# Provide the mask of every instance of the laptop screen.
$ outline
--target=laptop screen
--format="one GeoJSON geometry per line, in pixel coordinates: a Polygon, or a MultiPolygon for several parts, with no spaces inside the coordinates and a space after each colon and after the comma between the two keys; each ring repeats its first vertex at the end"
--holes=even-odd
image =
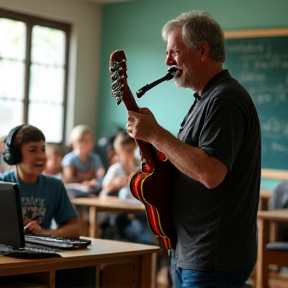
{"type": "Polygon", "coordinates": [[[22,212],[20,199],[20,195],[17,183],[0,182],[0,223],[1,228],[0,239],[0,243],[5,245],[10,246],[17,248],[24,247],[25,245],[23,223],[22,212]]]}

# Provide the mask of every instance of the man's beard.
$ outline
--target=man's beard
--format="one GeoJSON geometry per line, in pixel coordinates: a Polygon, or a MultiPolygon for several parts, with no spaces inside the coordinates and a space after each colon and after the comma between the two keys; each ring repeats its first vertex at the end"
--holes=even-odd
{"type": "Polygon", "coordinates": [[[175,82],[177,86],[177,87],[182,88],[188,88],[190,87],[191,75],[189,78],[189,73],[187,73],[188,71],[187,67],[184,66],[182,71],[183,71],[181,75],[179,77],[175,77],[175,82]],[[185,70],[185,74],[184,72],[185,70]]]}
{"type": "Polygon", "coordinates": [[[177,87],[182,88],[187,88],[188,86],[188,84],[185,78],[183,77],[184,75],[182,74],[179,78],[178,76],[175,80],[175,84],[176,82],[177,87]]]}

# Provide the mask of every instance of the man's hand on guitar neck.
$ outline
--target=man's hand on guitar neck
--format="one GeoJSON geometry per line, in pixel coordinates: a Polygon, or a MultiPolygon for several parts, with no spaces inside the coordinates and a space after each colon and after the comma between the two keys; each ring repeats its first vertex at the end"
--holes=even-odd
{"type": "Polygon", "coordinates": [[[147,108],[140,108],[139,113],[132,111],[128,111],[128,118],[126,126],[127,131],[130,136],[138,140],[142,140],[149,143],[153,144],[156,133],[162,129],[163,129],[158,123],[155,118],[152,112],[147,108]]]}

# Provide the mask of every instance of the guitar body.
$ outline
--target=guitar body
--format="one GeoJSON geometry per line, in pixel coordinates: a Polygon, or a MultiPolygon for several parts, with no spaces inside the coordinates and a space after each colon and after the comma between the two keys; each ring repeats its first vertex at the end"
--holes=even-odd
{"type": "MultiPolygon", "coordinates": [[[[176,233],[173,224],[171,209],[171,195],[172,185],[171,181],[173,174],[173,166],[169,160],[161,160],[155,152],[154,159],[153,158],[154,168],[150,173],[144,163],[142,170],[133,176],[130,183],[130,189],[134,197],[142,202],[145,206],[148,224],[153,233],[158,236],[158,241],[160,246],[166,249],[171,249],[176,247],[176,233]]],[[[151,144],[151,149],[155,149],[152,146],[151,144]]]]}
{"type": "MultiPolygon", "coordinates": [[[[173,175],[173,166],[163,153],[154,148],[152,144],[142,141],[136,141],[140,149],[142,160],[144,160],[142,164],[142,170],[134,175],[130,182],[130,189],[134,197],[142,202],[145,206],[147,221],[152,232],[157,235],[159,244],[162,248],[169,249],[175,249],[177,237],[175,229],[172,221],[171,204],[172,179],[173,175]]],[[[127,109],[132,111],[139,112],[139,108],[127,84],[126,63],[126,57],[123,51],[116,51],[111,54],[109,70],[111,75],[112,85],[112,94],[116,99],[118,105],[123,101],[127,109]]]]}

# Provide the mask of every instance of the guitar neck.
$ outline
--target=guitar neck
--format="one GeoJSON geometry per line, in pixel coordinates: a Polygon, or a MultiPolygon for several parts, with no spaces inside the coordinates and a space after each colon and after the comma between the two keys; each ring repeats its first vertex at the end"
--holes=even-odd
{"type": "MultiPolygon", "coordinates": [[[[126,72],[127,70],[126,61],[127,59],[123,50],[117,50],[111,54],[110,59],[109,72],[110,70],[110,77],[112,81],[112,94],[116,99],[117,104],[119,104],[123,101],[125,105],[127,110],[135,112],[140,113],[140,109],[137,104],[133,95],[128,85],[127,80],[128,77],[126,72]]],[[[154,166],[152,160],[154,157],[155,151],[153,146],[149,143],[140,140],[134,139],[138,145],[141,152],[141,156],[142,160],[145,159],[145,162],[152,167],[154,166]]]]}
{"type": "MultiPolygon", "coordinates": [[[[154,150],[153,145],[144,141],[135,139],[136,142],[141,152],[141,157],[145,160],[148,165],[153,166],[151,159],[153,159],[153,154],[154,150]]],[[[125,105],[127,110],[139,113],[140,109],[136,102],[130,89],[128,85],[125,85],[123,92],[123,96],[123,101],[125,105]]]]}
{"type": "Polygon", "coordinates": [[[127,111],[131,111],[139,113],[140,108],[139,107],[136,102],[131,91],[128,86],[129,85],[126,85],[123,90],[123,101],[126,107],[127,111]]]}

